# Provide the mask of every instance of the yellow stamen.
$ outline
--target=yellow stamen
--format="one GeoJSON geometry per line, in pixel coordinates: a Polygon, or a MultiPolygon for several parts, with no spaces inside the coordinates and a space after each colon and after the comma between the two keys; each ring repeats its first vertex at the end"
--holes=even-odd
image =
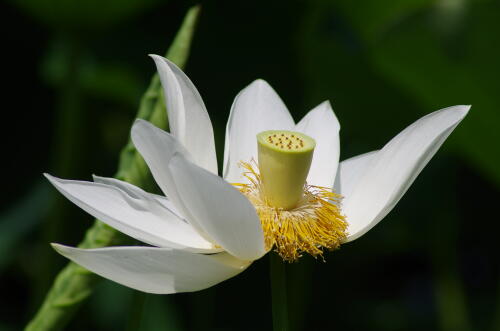
{"type": "Polygon", "coordinates": [[[241,165],[245,170],[244,176],[249,180],[249,184],[234,184],[252,203],[256,209],[264,231],[266,248],[270,249],[274,246],[276,252],[285,260],[291,262],[297,260],[305,252],[315,257],[322,257],[323,249],[333,250],[339,247],[346,237],[347,222],[339,210],[341,196],[324,187],[305,185],[303,189],[303,195],[295,208],[288,210],[271,206],[263,191],[262,178],[250,163],[242,162],[241,165]]]}

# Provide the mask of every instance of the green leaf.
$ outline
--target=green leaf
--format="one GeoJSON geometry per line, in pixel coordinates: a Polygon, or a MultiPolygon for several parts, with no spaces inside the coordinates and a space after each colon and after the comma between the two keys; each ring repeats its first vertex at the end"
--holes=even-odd
{"type": "Polygon", "coordinates": [[[436,4],[437,0],[407,0],[403,1],[381,0],[365,0],[357,1],[355,6],[350,0],[341,0],[339,1],[331,2],[334,12],[340,11],[341,14],[365,41],[372,42],[378,39],[383,33],[402,20],[413,15],[430,6],[436,4]]]}
{"type": "MultiPolygon", "coordinates": [[[[461,22],[455,21],[456,34],[451,34],[448,29],[442,30],[441,25],[429,24],[437,13],[441,17],[446,14],[443,10],[431,12],[426,16],[405,22],[401,24],[370,50],[373,63],[384,76],[410,95],[425,109],[433,110],[454,104],[471,104],[472,108],[468,116],[450,138],[450,142],[457,153],[461,154],[484,174],[500,185],[500,154],[495,152],[498,148],[497,143],[500,139],[500,132],[495,128],[500,119],[500,102],[496,88],[500,70],[497,64],[500,53],[500,41],[490,32],[500,29],[500,24],[496,15],[500,6],[495,3],[476,3],[471,6],[461,22]]],[[[456,12],[449,13],[456,18],[456,12]]]]}
{"type": "Polygon", "coordinates": [[[500,40],[492,31],[497,31],[500,27],[498,16],[500,4],[494,1],[438,1],[414,0],[397,3],[371,0],[364,0],[359,5],[364,5],[364,10],[359,10],[348,1],[331,2],[319,1],[320,6],[311,6],[305,11],[301,34],[301,62],[308,96],[313,106],[326,98],[330,99],[342,124],[343,154],[347,149],[351,153],[342,157],[381,147],[393,135],[419,117],[438,109],[453,105],[462,104],[472,105],[470,113],[449,138],[444,148],[460,155],[483,174],[500,185],[500,154],[496,153],[500,132],[496,127],[500,119],[498,91],[500,40]],[[371,137],[370,146],[358,146],[358,138],[371,137]],[[384,136],[380,131],[381,126],[388,133],[384,136]]]}

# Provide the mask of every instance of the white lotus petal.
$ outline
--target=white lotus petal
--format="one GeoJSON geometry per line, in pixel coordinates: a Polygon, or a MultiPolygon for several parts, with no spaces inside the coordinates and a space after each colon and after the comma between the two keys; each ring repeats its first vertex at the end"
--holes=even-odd
{"type": "Polygon", "coordinates": [[[264,236],[260,221],[252,204],[236,189],[221,178],[210,173],[188,161],[180,155],[176,155],[172,159],[169,166],[178,189],[179,194],[187,208],[189,208],[193,216],[206,233],[228,252],[237,257],[244,260],[256,260],[266,253],[264,246],[264,236]]]}
{"type": "Polygon", "coordinates": [[[198,291],[212,286],[238,274],[247,268],[251,263],[239,260],[226,253],[207,255],[191,253],[174,249],[150,247],[115,247],[92,249],[81,249],[55,244],[51,245],[62,255],[97,274],[121,284],[143,292],[158,294],[165,294],[198,291]]]}
{"type": "Polygon", "coordinates": [[[367,170],[377,151],[373,151],[371,152],[365,153],[348,159],[340,162],[337,172],[335,180],[334,188],[334,192],[340,194],[345,197],[349,197],[351,195],[352,191],[367,170]]]}
{"type": "Polygon", "coordinates": [[[220,251],[209,242],[205,240],[187,223],[181,219],[157,201],[145,195],[140,195],[140,191],[136,190],[134,196],[116,187],[98,183],[61,179],[45,174],[49,180],[64,196],[90,214],[123,233],[146,243],[162,247],[172,247],[189,251],[209,253],[220,251]]]}
{"type": "Polygon", "coordinates": [[[295,131],[305,133],[316,140],[316,147],[314,153],[310,171],[307,180],[308,184],[332,188],[334,182],[339,160],[340,148],[339,134],[340,126],[329,101],[325,101],[310,111],[295,127],[295,131]]]}
{"type": "Polygon", "coordinates": [[[134,198],[139,198],[145,196],[149,199],[154,199],[163,205],[178,217],[182,220],[184,218],[180,212],[176,209],[174,205],[167,197],[160,195],[147,192],[136,186],[124,181],[109,177],[104,177],[93,175],[94,182],[114,186],[124,191],[129,195],[134,198]]]}
{"type": "Polygon", "coordinates": [[[217,168],[217,163],[212,125],[207,111],[200,95],[193,83],[190,80],[175,64],[163,57],[156,55],[150,55],[155,61],[165,94],[165,98],[168,114],[170,131],[176,138],[191,153],[194,163],[216,174],[218,173],[217,168]]]}
{"type": "Polygon", "coordinates": [[[343,210],[349,224],[349,234],[348,241],[357,239],[369,230],[385,217],[400,199],[423,168],[453,130],[468,112],[470,106],[456,106],[443,109],[430,114],[420,119],[408,127],[396,136],[377,153],[366,172],[353,190],[351,195],[345,197],[343,210]]]}
{"type": "Polygon", "coordinates": [[[193,222],[193,218],[188,209],[183,205],[182,201],[178,196],[176,185],[168,168],[169,160],[176,154],[180,154],[189,159],[192,157],[186,150],[173,136],[148,122],[143,120],[136,120],[132,128],[131,137],[134,144],[146,162],[154,178],[158,185],[164,193],[184,217],[198,232],[202,237],[209,241],[213,241],[201,228],[197,227],[197,223],[193,222]]]}
{"type": "Polygon", "coordinates": [[[246,182],[247,180],[242,174],[242,170],[237,164],[242,161],[249,162],[252,158],[257,161],[257,144],[256,135],[262,131],[274,129],[279,130],[292,130],[294,127],[294,122],[284,103],[268,83],[263,80],[256,80],[238,94],[233,103],[227,125],[226,134],[226,142],[224,158],[224,178],[229,182],[246,182]]]}

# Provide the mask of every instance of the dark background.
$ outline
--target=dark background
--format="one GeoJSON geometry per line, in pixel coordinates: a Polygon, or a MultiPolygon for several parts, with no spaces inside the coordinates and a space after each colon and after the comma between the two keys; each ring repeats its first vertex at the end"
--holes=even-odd
{"type": "MultiPolygon", "coordinates": [[[[457,104],[473,104],[470,112],[393,211],[367,235],[326,256],[326,264],[308,257],[287,266],[291,325],[298,330],[500,330],[499,196],[500,178],[500,2],[490,0],[318,1],[214,1],[204,3],[186,72],[195,83],[205,101],[214,126],[219,160],[222,156],[225,125],[234,96],[255,78],[265,78],[280,94],[296,120],[325,99],[330,100],[341,123],[341,159],[378,148],[413,121],[434,110],[457,104]]],[[[9,0],[1,3],[2,53],[2,100],[3,182],[0,222],[0,330],[18,330],[34,315],[55,275],[67,261],[50,249],[49,242],[76,245],[93,219],[57,194],[41,174],[46,171],[59,177],[90,180],[91,173],[110,177],[115,171],[120,149],[126,142],[139,100],[156,68],[147,53],[164,54],[191,3],[153,0],[70,1],[54,0],[9,0]]],[[[68,330],[137,330],[188,330],[268,330],[272,326],[267,256],[238,276],[202,292],[164,296],[146,295],[104,280],[72,321],[68,330]]]]}

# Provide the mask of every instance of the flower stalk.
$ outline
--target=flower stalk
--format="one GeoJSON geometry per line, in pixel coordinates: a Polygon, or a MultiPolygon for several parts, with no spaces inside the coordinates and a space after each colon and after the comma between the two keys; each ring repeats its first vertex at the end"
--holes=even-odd
{"type": "Polygon", "coordinates": [[[272,305],[273,329],[275,331],[284,331],[289,330],[288,321],[288,312],[286,284],[286,278],[285,263],[281,257],[276,253],[269,254],[270,264],[270,279],[271,283],[272,305]]]}
{"type": "MultiPolygon", "coordinates": [[[[29,331],[48,330],[62,330],[85,299],[89,297],[100,277],[74,263],[69,263],[57,276],[40,309],[25,329],[29,331]]],[[[149,171],[143,159],[135,149],[130,140],[121,153],[117,172],[115,177],[142,187],[149,185],[151,181],[149,171]]],[[[137,117],[148,120],[157,126],[165,128],[167,121],[164,109],[164,103],[159,76],[155,74],[141,101],[138,112],[137,117]]],[[[188,11],[176,36],[167,53],[168,58],[182,68],[186,63],[189,53],[191,42],[200,8],[196,5],[188,11]]],[[[92,248],[116,245],[124,242],[125,238],[122,234],[96,219],[94,224],[87,232],[79,248],[92,248]]]]}

